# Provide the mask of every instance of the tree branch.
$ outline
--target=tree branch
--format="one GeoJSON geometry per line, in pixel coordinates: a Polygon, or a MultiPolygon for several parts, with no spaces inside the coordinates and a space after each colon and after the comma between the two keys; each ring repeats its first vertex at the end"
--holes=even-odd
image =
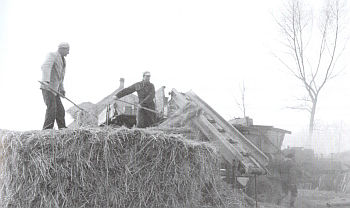
{"type": "Polygon", "coordinates": [[[336,5],[335,17],[335,21],[336,27],[334,41],[333,48],[331,56],[331,59],[327,68],[326,73],[326,74],[322,83],[317,91],[320,91],[323,87],[329,78],[332,74],[331,72],[330,74],[331,66],[332,66],[335,55],[336,50],[337,46],[338,39],[339,25],[339,8],[338,1],[336,5]]]}

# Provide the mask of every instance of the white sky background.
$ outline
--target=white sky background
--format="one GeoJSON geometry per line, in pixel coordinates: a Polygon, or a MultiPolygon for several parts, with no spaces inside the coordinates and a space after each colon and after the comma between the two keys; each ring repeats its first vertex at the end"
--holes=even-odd
{"type": "MultiPolygon", "coordinates": [[[[63,41],[69,42],[71,46],[70,54],[66,57],[67,63],[65,82],[66,96],[77,103],[89,101],[95,103],[115,90],[119,85],[119,78],[124,77],[127,86],[141,80],[143,71],[150,70],[152,74],[151,80],[157,89],[164,85],[169,92],[173,87],[182,92],[192,90],[202,98],[226,119],[243,116],[234,99],[239,100],[241,87],[243,80],[246,88],[247,115],[254,119],[254,124],[269,125],[291,131],[295,134],[286,137],[285,145],[302,145],[298,132],[307,127],[309,116],[305,113],[286,109],[303,90],[298,82],[283,70],[282,66],[271,54],[279,45],[280,35],[272,14],[280,10],[282,2],[278,0],[216,1],[199,0],[195,1],[184,0],[170,1],[133,1],[41,0],[0,0],[0,129],[21,130],[41,129],[46,108],[37,80],[41,79],[41,66],[47,53],[56,50],[59,43],[63,41]]],[[[317,120],[323,123],[333,123],[343,122],[342,127],[345,134],[340,141],[330,147],[327,141],[318,142],[316,151],[328,153],[350,149],[349,129],[346,124],[350,122],[350,87],[348,72],[328,84],[320,96],[317,115],[317,120]]],[[[73,105],[64,100],[66,110],[73,105]]]]}

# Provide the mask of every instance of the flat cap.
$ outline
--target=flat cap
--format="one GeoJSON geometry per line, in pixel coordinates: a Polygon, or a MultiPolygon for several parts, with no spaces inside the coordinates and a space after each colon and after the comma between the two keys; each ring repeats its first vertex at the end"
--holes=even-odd
{"type": "Polygon", "coordinates": [[[149,71],[145,71],[144,73],[143,71],[143,76],[151,76],[151,73],[149,71]]]}
{"type": "Polygon", "coordinates": [[[69,48],[69,44],[67,42],[63,42],[59,44],[58,47],[59,48],[69,48]]]}

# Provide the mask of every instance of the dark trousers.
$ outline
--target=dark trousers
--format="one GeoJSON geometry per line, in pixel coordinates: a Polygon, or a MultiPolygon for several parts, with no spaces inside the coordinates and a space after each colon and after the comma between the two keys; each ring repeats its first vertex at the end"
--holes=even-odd
{"type": "Polygon", "coordinates": [[[137,119],[137,123],[136,127],[139,128],[144,128],[152,126],[155,123],[156,119],[156,114],[147,110],[139,108],[138,111],[137,119]]]}
{"type": "Polygon", "coordinates": [[[62,128],[66,128],[65,119],[65,110],[63,106],[59,95],[56,96],[51,92],[47,90],[42,90],[43,98],[45,103],[47,107],[45,117],[44,126],[43,124],[43,129],[52,129],[54,126],[55,119],[56,120],[58,128],[60,129],[62,128]]]}
{"type": "Polygon", "coordinates": [[[277,203],[279,206],[283,200],[283,199],[289,195],[289,191],[291,193],[290,200],[290,207],[294,207],[298,192],[297,189],[297,185],[295,184],[290,184],[290,182],[288,181],[283,181],[283,179],[281,184],[282,188],[282,196],[278,199],[277,203]]]}

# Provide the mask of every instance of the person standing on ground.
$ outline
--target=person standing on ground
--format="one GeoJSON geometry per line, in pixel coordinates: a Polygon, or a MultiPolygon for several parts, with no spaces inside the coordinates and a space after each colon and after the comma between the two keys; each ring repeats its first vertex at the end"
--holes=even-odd
{"type": "Polygon", "coordinates": [[[279,170],[281,179],[282,195],[280,199],[277,202],[278,206],[282,201],[283,199],[289,195],[289,191],[291,193],[290,202],[290,207],[295,207],[295,203],[297,196],[298,193],[297,188],[297,166],[295,160],[295,153],[293,152],[288,154],[287,154],[285,159],[283,160],[279,170]]]}
{"type": "Polygon", "coordinates": [[[60,98],[60,96],[65,96],[65,92],[63,84],[65,73],[66,64],[65,57],[69,52],[70,47],[69,44],[64,42],[64,43],[59,44],[58,49],[56,52],[49,53],[44,63],[41,68],[42,70],[42,83],[40,88],[42,91],[43,98],[45,103],[47,107],[45,115],[45,119],[43,127],[43,130],[48,129],[53,129],[55,120],[56,120],[58,128],[61,129],[66,128],[65,119],[65,110],[60,98]],[[55,93],[59,91],[59,94],[55,93]]]}
{"type": "Polygon", "coordinates": [[[136,127],[140,128],[144,128],[152,126],[155,122],[156,118],[156,114],[155,113],[142,108],[140,107],[144,107],[153,110],[155,110],[155,104],[154,100],[155,96],[155,89],[154,85],[150,82],[150,76],[151,76],[150,72],[147,71],[143,73],[143,80],[132,85],[127,88],[125,88],[117,93],[114,97],[116,100],[132,93],[136,91],[138,95],[139,102],[138,107],[137,118],[137,122],[136,127]]]}

